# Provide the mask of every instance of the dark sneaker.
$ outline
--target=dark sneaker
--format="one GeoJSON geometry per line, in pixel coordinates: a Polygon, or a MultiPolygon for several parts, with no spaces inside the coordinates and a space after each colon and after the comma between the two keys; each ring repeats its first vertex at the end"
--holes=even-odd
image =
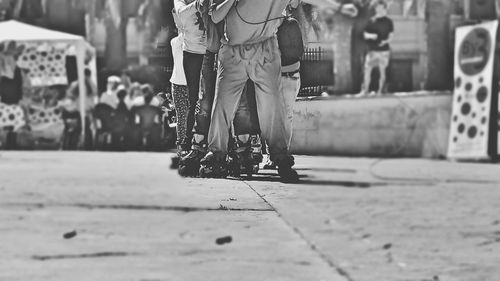
{"type": "Polygon", "coordinates": [[[201,144],[194,143],[192,147],[190,152],[185,156],[180,158],[179,165],[179,174],[184,177],[194,177],[198,176],[200,167],[200,162],[207,153],[207,147],[206,143],[199,143],[201,144]]]}
{"type": "Polygon", "coordinates": [[[277,160],[276,165],[277,163],[278,169],[278,173],[283,183],[295,183],[299,182],[299,178],[298,173],[291,167],[295,164],[294,163],[293,157],[289,157],[289,158],[281,160],[277,160]]]}
{"type": "Polygon", "coordinates": [[[210,152],[200,161],[199,176],[202,178],[226,178],[228,175],[228,173],[226,157],[216,157],[216,155],[210,152]]]}

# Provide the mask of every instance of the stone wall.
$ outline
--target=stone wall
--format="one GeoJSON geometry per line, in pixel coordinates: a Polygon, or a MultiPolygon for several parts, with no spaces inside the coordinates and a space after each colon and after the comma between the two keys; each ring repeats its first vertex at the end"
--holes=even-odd
{"type": "Polygon", "coordinates": [[[336,97],[300,99],[296,104],[294,111],[294,134],[292,144],[292,152],[299,154],[357,156],[364,157],[417,157],[436,158],[446,155],[452,103],[452,93],[442,92],[440,93],[416,93],[362,98],[336,97]]]}

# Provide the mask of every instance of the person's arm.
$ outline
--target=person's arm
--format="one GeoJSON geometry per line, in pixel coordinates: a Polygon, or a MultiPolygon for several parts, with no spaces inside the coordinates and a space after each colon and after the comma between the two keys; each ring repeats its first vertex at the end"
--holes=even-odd
{"type": "Polygon", "coordinates": [[[391,40],[392,42],[393,34],[391,33],[389,34],[388,35],[388,36],[386,40],[382,40],[379,44],[379,46],[383,46],[389,44],[390,44],[391,40]]]}
{"type": "Polygon", "coordinates": [[[183,13],[190,12],[195,13],[191,10],[196,10],[198,2],[199,1],[194,1],[189,4],[185,4],[185,2],[181,0],[174,0],[174,9],[177,15],[182,16],[183,13]]]}
{"type": "Polygon", "coordinates": [[[212,20],[214,23],[218,23],[222,21],[226,16],[227,15],[234,4],[234,3],[238,1],[239,0],[226,0],[219,4],[216,4],[215,8],[212,9],[211,16],[212,20]]]}
{"type": "Polygon", "coordinates": [[[343,4],[338,0],[301,0],[302,2],[316,6],[323,9],[333,9],[338,12],[339,12],[344,15],[352,17],[356,17],[358,14],[358,9],[355,5],[350,3],[348,4],[343,4]]]}
{"type": "Polygon", "coordinates": [[[302,2],[316,6],[320,8],[331,8],[337,10],[341,9],[342,3],[336,0],[302,0],[302,2]]]}
{"type": "Polygon", "coordinates": [[[364,38],[364,39],[369,40],[377,40],[378,36],[377,34],[368,32],[366,31],[365,30],[363,34],[364,38]]]}
{"type": "Polygon", "coordinates": [[[339,12],[344,15],[351,17],[356,17],[358,14],[358,9],[354,4],[348,3],[350,4],[344,4],[339,8],[339,12]]]}
{"type": "Polygon", "coordinates": [[[370,19],[370,20],[364,28],[363,33],[363,38],[366,40],[377,40],[378,36],[377,32],[374,30],[373,23],[374,23],[373,19],[370,19]]]}

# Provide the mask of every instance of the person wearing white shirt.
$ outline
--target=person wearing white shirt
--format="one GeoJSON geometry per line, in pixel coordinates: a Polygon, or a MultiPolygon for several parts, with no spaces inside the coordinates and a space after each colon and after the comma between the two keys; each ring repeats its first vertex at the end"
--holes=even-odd
{"type": "Polygon", "coordinates": [[[187,155],[190,149],[190,141],[187,134],[188,122],[188,117],[190,109],[190,103],[187,82],[183,62],[184,54],[183,50],[184,36],[180,27],[179,18],[174,14],[174,20],[179,31],[178,36],[172,39],[171,42],[172,52],[174,65],[170,81],[172,85],[171,91],[176,114],[177,124],[176,128],[177,136],[177,157],[172,158],[172,168],[176,168],[181,157],[187,155]]]}
{"type": "Polygon", "coordinates": [[[193,136],[193,129],[195,121],[195,110],[199,95],[200,78],[203,60],[207,47],[207,41],[206,28],[199,10],[200,4],[200,0],[174,0],[174,17],[179,33],[182,33],[183,66],[185,75],[186,83],[188,88],[189,104],[189,110],[187,115],[186,142],[190,142],[193,136]]]}
{"type": "Polygon", "coordinates": [[[109,76],[107,80],[107,89],[99,98],[98,102],[100,103],[107,104],[110,106],[114,109],[116,109],[118,105],[119,101],[117,94],[118,88],[121,82],[121,79],[117,76],[109,76]]]}

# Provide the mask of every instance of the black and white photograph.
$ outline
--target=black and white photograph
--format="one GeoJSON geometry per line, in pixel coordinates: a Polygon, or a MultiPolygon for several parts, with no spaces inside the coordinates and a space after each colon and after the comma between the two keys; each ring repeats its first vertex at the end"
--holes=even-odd
{"type": "Polygon", "coordinates": [[[500,281],[500,0],[0,0],[0,281],[500,281]]]}

